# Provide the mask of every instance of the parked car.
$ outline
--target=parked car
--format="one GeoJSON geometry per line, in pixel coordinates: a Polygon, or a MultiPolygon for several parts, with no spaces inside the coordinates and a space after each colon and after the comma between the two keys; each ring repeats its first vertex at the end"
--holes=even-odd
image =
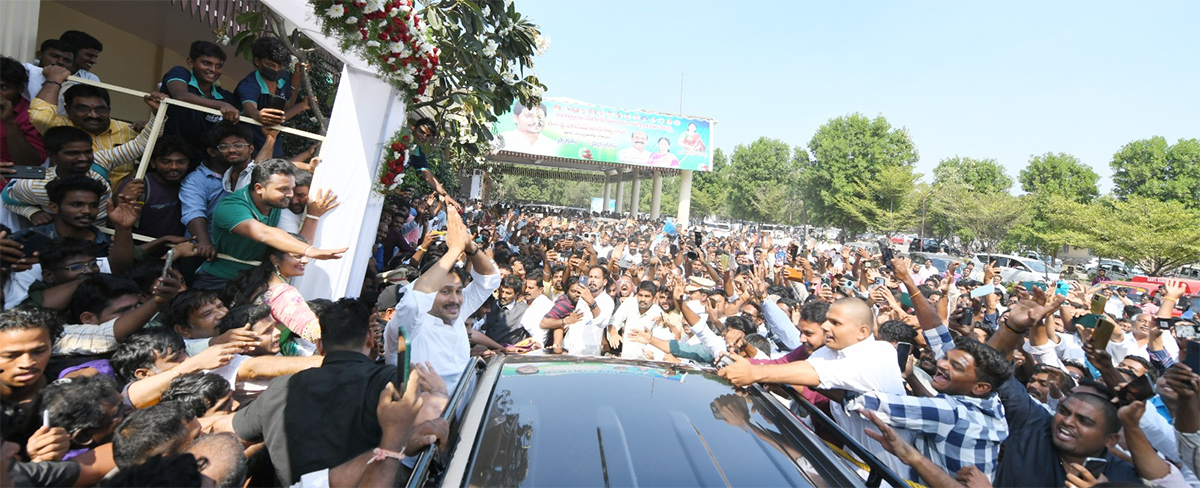
{"type": "Polygon", "coordinates": [[[1129,268],[1122,262],[1113,260],[1101,259],[1096,265],[1086,268],[1089,275],[1095,276],[1099,270],[1105,270],[1108,277],[1114,280],[1129,280],[1138,274],[1129,268]]]}
{"type": "Polygon", "coordinates": [[[978,270],[994,260],[1000,268],[1001,281],[1008,282],[1034,281],[1043,282],[1054,282],[1060,279],[1060,274],[1047,267],[1045,263],[1035,259],[1030,259],[1014,255],[992,254],[979,253],[974,255],[973,260],[978,270]]]}
{"type": "Polygon", "coordinates": [[[942,246],[938,240],[931,238],[925,238],[924,240],[918,239],[914,239],[910,242],[908,252],[921,252],[936,253],[941,252],[942,246]]]}
{"type": "MultiPolygon", "coordinates": [[[[468,370],[444,415],[452,426],[445,456],[434,445],[419,456],[406,486],[868,486],[856,466],[834,451],[809,427],[758,384],[739,391],[708,368],[656,362],[587,357],[498,355],[468,370]]],[[[824,425],[866,464],[874,487],[882,480],[893,486],[906,486],[904,481],[797,394],[799,414],[824,425]]]]}
{"type": "Polygon", "coordinates": [[[1187,265],[1179,268],[1172,275],[1182,278],[1195,279],[1200,279],[1200,265],[1187,265]]]}

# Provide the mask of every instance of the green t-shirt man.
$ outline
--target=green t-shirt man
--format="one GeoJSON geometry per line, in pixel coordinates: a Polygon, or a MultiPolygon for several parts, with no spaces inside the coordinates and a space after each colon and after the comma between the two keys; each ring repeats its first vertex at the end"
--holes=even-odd
{"type": "MultiPolygon", "coordinates": [[[[232,193],[221,201],[214,210],[212,222],[213,231],[212,240],[217,251],[245,261],[259,261],[265,256],[268,245],[233,233],[233,228],[243,222],[252,219],[270,227],[277,227],[281,214],[280,208],[274,208],[266,215],[261,214],[254,205],[249,192],[253,185],[249,185],[232,193]]],[[[201,266],[202,271],[215,277],[227,280],[232,279],[240,272],[253,266],[218,258],[201,266]]]]}

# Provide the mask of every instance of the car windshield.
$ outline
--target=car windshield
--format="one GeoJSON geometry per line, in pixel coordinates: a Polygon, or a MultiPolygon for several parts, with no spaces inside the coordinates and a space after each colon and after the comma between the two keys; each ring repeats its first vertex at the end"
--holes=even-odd
{"type": "Polygon", "coordinates": [[[815,464],[804,458],[804,450],[761,412],[774,406],[743,391],[741,395],[712,372],[609,362],[545,362],[506,363],[492,393],[483,431],[478,437],[468,472],[468,486],[820,486],[838,482],[824,481],[815,464]]]}
{"type": "Polygon", "coordinates": [[[1021,260],[1019,262],[1030,268],[1033,271],[1039,273],[1043,273],[1047,272],[1047,268],[1041,261],[1035,260],[1021,260]]]}

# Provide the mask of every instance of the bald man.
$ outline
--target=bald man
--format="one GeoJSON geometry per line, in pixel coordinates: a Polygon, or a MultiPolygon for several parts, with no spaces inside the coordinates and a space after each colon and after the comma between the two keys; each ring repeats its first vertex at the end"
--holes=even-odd
{"type": "MultiPolygon", "coordinates": [[[[875,318],[869,305],[861,299],[851,297],[838,300],[831,305],[821,326],[825,334],[825,345],[813,353],[808,359],[784,364],[752,364],[745,359],[734,357],[734,363],[720,370],[719,374],[739,387],[758,382],[799,385],[816,389],[832,399],[874,391],[900,395],[906,394],[896,350],[890,343],[876,340],[873,336],[875,318]]],[[[865,434],[863,429],[875,427],[857,412],[847,412],[839,402],[831,402],[831,411],[833,419],[869,451],[874,453],[895,472],[903,475],[909,471],[899,459],[885,451],[879,443],[865,434]]],[[[911,442],[913,435],[911,431],[897,432],[911,442]]]]}

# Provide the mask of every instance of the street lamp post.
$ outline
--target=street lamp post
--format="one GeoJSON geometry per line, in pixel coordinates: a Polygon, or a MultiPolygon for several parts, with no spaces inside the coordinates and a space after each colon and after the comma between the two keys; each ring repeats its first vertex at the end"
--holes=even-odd
{"type": "Polygon", "coordinates": [[[918,249],[923,251],[924,249],[925,228],[926,214],[926,204],[928,197],[933,194],[933,190],[932,186],[922,198],[921,203],[922,213],[921,226],[918,249]]]}

